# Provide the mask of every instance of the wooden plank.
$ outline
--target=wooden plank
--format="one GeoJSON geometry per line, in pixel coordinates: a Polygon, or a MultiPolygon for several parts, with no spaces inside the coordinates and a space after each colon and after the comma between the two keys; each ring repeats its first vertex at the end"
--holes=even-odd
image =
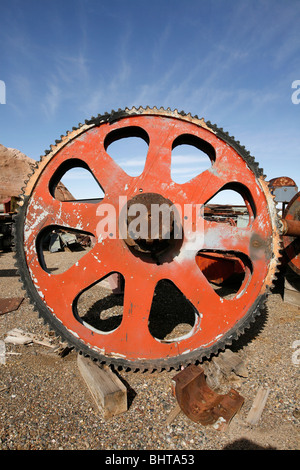
{"type": "Polygon", "coordinates": [[[168,425],[170,425],[178,415],[181,411],[181,409],[178,403],[177,403],[173,409],[172,409],[167,418],[166,423],[168,425]]]}
{"type": "Polygon", "coordinates": [[[300,292],[295,289],[289,289],[285,287],[284,292],[284,302],[287,303],[300,307],[300,292]]]}
{"type": "Polygon", "coordinates": [[[5,342],[1,340],[0,341],[0,365],[5,365],[6,363],[6,349],[5,342]]]}
{"type": "Polygon", "coordinates": [[[47,339],[39,340],[33,333],[29,333],[24,331],[23,330],[18,328],[14,328],[8,332],[6,337],[4,341],[7,343],[20,344],[26,344],[24,345],[30,344],[34,342],[34,343],[49,347],[53,347],[53,344],[49,341],[47,339]]]}
{"type": "Polygon", "coordinates": [[[262,387],[260,387],[255,398],[251,408],[246,419],[247,423],[254,425],[256,425],[260,419],[267,400],[270,390],[269,388],[265,389],[262,387]]]}
{"type": "Polygon", "coordinates": [[[77,360],[78,368],[91,394],[95,400],[98,407],[103,413],[105,419],[107,419],[125,412],[128,408],[127,397],[127,388],[115,374],[107,367],[100,366],[89,358],[83,356],[78,353],[77,360]]]}
{"type": "Polygon", "coordinates": [[[244,377],[248,377],[248,373],[243,360],[238,354],[233,352],[229,349],[227,349],[221,353],[217,356],[212,358],[212,362],[217,366],[226,377],[230,375],[232,371],[237,375],[244,377]]]}

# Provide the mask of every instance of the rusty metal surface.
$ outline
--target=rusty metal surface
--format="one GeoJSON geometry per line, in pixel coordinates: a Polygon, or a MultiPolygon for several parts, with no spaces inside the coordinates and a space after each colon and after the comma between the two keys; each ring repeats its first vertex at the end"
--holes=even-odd
{"type": "Polygon", "coordinates": [[[126,212],[126,226],[124,227],[125,237],[125,241],[128,245],[141,252],[150,254],[155,257],[170,248],[175,241],[174,230],[176,222],[172,202],[159,194],[155,193],[141,193],[131,198],[124,209],[126,212]],[[147,228],[147,232],[143,238],[136,230],[129,232],[128,229],[137,216],[137,214],[130,215],[130,210],[134,205],[139,206],[140,203],[145,209],[144,213],[139,219],[142,225],[144,217],[147,228]],[[151,223],[154,219],[154,211],[153,206],[164,206],[167,217],[162,217],[161,213],[155,224],[151,223]]]}
{"type": "Polygon", "coordinates": [[[22,298],[6,298],[0,299],[0,315],[5,314],[18,309],[20,305],[23,300],[23,296],[22,298]]]}
{"type": "Polygon", "coordinates": [[[300,221],[292,220],[282,219],[282,223],[283,227],[282,231],[282,235],[286,236],[295,237],[300,237],[300,221]]]}
{"type": "Polygon", "coordinates": [[[289,203],[286,208],[284,212],[282,221],[283,225],[283,237],[284,253],[284,257],[285,261],[294,272],[298,275],[300,275],[300,192],[298,192],[289,203]]]}
{"type": "Polygon", "coordinates": [[[290,178],[291,177],[282,176],[280,177],[274,178],[270,180],[269,181],[269,185],[272,187],[281,187],[290,186],[295,187],[296,185],[295,181],[290,178]]]}
{"type": "Polygon", "coordinates": [[[175,382],[175,394],[179,405],[182,411],[193,421],[205,425],[212,425],[219,430],[224,430],[228,425],[233,417],[240,409],[244,402],[244,398],[236,391],[232,389],[226,394],[221,395],[217,393],[208,386],[206,382],[204,371],[200,366],[190,365],[176,375],[173,379],[175,382]]]}
{"type": "Polygon", "coordinates": [[[232,276],[238,274],[242,274],[246,271],[241,259],[240,259],[231,254],[222,254],[214,252],[205,252],[203,253],[199,252],[196,258],[196,261],[199,267],[208,280],[216,284],[221,284],[232,276]]]}
{"type": "MultiPolygon", "coordinates": [[[[156,368],[188,363],[209,355],[238,337],[255,318],[272,286],[277,270],[280,246],[277,214],[273,198],[264,179],[263,173],[248,152],[226,133],[202,119],[175,111],[152,108],[133,108],[92,119],[60,139],[41,160],[25,188],[16,219],[16,244],[18,265],[24,285],[32,301],[46,321],[79,350],[110,363],[147,368],[156,368]],[[179,245],[170,243],[162,250],[155,250],[155,258],[151,257],[153,250],[145,250],[145,243],[154,244],[154,239],[143,239],[139,245],[132,236],[130,242],[119,237],[119,225],[106,239],[97,230],[99,220],[94,203],[75,201],[61,201],[55,198],[55,183],[65,168],[72,169],[72,164],[78,161],[91,172],[106,194],[97,207],[112,205],[118,215],[124,206],[120,200],[125,197],[130,203],[137,194],[153,194],[180,207],[184,213],[185,204],[194,207],[207,205],[214,195],[223,189],[233,189],[243,197],[250,218],[246,227],[239,227],[234,224],[211,220],[199,214],[200,228],[194,223],[190,232],[186,229],[179,245]],[[75,301],[79,294],[111,273],[120,273],[125,281],[123,314],[120,326],[108,334],[90,327],[76,315],[75,301]],[[171,281],[193,307],[195,312],[195,319],[190,333],[170,341],[159,340],[149,332],[149,318],[156,286],[163,278],[171,281]],[[79,230],[97,240],[92,248],[74,265],[63,274],[54,274],[45,270],[38,246],[41,232],[52,226],[79,230]],[[244,279],[238,291],[230,300],[220,297],[209,283],[196,260],[200,250],[222,254],[225,262],[230,254],[243,261],[240,267],[246,266],[244,279]],[[136,135],[137,131],[149,145],[144,171],[138,177],[130,177],[107,152],[107,143],[123,136],[136,135]],[[196,143],[206,154],[211,167],[184,184],[175,183],[171,178],[171,155],[176,142],[181,144],[186,141],[196,143]],[[144,251],[131,249],[134,244],[144,251]]],[[[162,234],[166,227],[158,226],[158,233],[162,234]]]]}

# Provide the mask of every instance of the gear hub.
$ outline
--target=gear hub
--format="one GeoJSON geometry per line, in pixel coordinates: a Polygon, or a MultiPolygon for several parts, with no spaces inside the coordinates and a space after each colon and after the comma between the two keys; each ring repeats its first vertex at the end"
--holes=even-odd
{"type": "Polygon", "coordinates": [[[179,215],[173,203],[169,200],[157,193],[143,193],[140,189],[141,193],[131,199],[126,206],[126,236],[125,241],[127,245],[142,253],[148,254],[155,258],[160,254],[168,250],[173,248],[178,240],[183,239],[182,227],[179,215]]]}

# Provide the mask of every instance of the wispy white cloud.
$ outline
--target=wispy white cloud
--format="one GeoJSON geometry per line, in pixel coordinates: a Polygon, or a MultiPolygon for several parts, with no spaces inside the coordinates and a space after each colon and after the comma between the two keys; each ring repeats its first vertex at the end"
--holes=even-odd
{"type": "Polygon", "coordinates": [[[58,112],[62,105],[67,104],[80,103],[81,99],[81,93],[86,87],[89,81],[89,62],[83,53],[79,51],[77,54],[67,56],[64,54],[59,54],[55,56],[51,70],[51,72],[48,76],[41,106],[43,111],[47,117],[53,117],[58,112]]]}
{"type": "Polygon", "coordinates": [[[44,98],[41,104],[42,109],[47,117],[53,117],[56,113],[60,106],[62,99],[62,90],[57,84],[50,82],[47,87],[47,91],[45,93],[44,98]]]}
{"type": "Polygon", "coordinates": [[[55,57],[53,68],[54,68],[53,73],[54,72],[58,80],[61,80],[62,84],[67,85],[76,81],[80,80],[81,83],[88,79],[89,73],[88,60],[82,51],[78,51],[78,52],[72,55],[60,54],[55,57]]]}

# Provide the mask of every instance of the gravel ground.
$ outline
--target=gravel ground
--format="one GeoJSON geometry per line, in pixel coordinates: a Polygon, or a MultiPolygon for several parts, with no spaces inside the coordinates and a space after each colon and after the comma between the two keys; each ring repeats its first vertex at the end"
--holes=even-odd
{"type": "MultiPolygon", "coordinates": [[[[231,349],[242,357],[247,371],[247,377],[239,377],[231,373],[215,390],[223,393],[234,387],[244,398],[244,405],[224,432],[192,422],[181,412],[168,426],[167,418],[177,404],[172,392],[172,379],[177,371],[148,372],[116,371],[128,388],[128,412],[104,421],[102,413],[97,407],[77,367],[77,353],[73,350],[63,358],[49,347],[37,344],[25,345],[6,344],[6,363],[0,366],[0,450],[161,450],[175,451],[239,449],[299,450],[299,421],[300,409],[298,385],[299,375],[299,356],[293,346],[299,339],[299,316],[300,308],[283,302],[279,294],[273,293],[269,297],[266,307],[257,321],[238,342],[234,343],[231,349]],[[246,419],[260,385],[271,390],[258,425],[248,425],[246,419]]],[[[52,340],[54,345],[60,343],[44,324],[25,297],[20,307],[16,311],[0,315],[0,340],[4,340],[9,330],[18,328],[52,340]]],[[[15,267],[12,253],[1,253],[0,258],[0,286],[2,298],[24,295],[15,267]]]]}

